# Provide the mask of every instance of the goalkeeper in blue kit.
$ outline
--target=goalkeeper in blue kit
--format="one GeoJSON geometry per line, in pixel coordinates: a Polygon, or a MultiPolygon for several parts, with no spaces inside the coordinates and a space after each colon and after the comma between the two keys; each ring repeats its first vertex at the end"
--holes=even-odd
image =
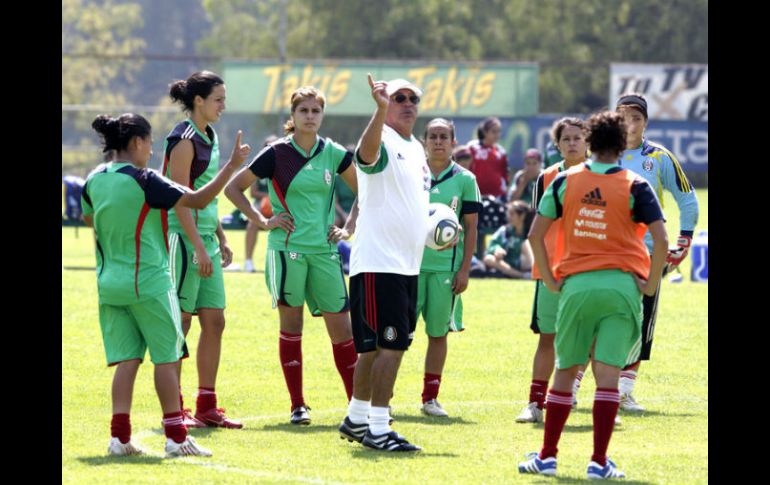
{"type": "MultiPolygon", "coordinates": [[[[627,129],[627,147],[620,160],[620,165],[644,177],[652,186],[663,208],[663,188],[671,193],[680,211],[680,232],[675,249],[670,249],[664,273],[673,270],[685,259],[688,254],[699,213],[698,203],[694,188],[687,178],[679,162],[672,152],[662,145],[649,140],[643,135],[648,123],[647,101],[641,94],[629,93],[620,96],[616,104],[616,111],[623,115],[627,129]]],[[[659,285],[655,296],[643,296],[643,323],[641,340],[632,350],[630,355],[636,355],[641,347],[638,359],[631,359],[622,370],[620,377],[619,388],[621,395],[621,409],[633,412],[641,412],[645,409],[637,403],[633,395],[634,386],[641,361],[650,359],[660,289],[659,285]]],[[[652,253],[652,239],[648,231],[645,237],[645,244],[652,253]]]]}

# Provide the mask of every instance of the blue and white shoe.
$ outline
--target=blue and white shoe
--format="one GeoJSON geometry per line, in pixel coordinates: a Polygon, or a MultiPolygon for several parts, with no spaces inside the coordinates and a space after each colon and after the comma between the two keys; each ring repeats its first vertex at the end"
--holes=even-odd
{"type": "Polygon", "coordinates": [[[414,452],[421,451],[422,448],[408,442],[405,438],[394,431],[380,435],[373,435],[370,430],[367,430],[361,443],[366,447],[382,451],[395,452],[414,452]]]}
{"type": "Polygon", "coordinates": [[[354,423],[346,416],[338,429],[340,434],[340,439],[346,439],[350,442],[355,441],[361,443],[369,427],[368,423],[358,424],[354,423]]]}
{"type": "Polygon", "coordinates": [[[554,476],[556,473],[557,463],[555,457],[549,457],[543,460],[539,459],[539,452],[532,452],[525,455],[529,458],[527,461],[519,463],[518,468],[520,473],[528,473],[545,475],[550,476],[554,476]]]}
{"type": "Polygon", "coordinates": [[[606,464],[604,467],[593,461],[590,462],[587,469],[587,475],[588,479],[599,479],[624,478],[626,477],[625,473],[617,469],[617,467],[613,461],[608,458],[606,460],[606,464]]]}

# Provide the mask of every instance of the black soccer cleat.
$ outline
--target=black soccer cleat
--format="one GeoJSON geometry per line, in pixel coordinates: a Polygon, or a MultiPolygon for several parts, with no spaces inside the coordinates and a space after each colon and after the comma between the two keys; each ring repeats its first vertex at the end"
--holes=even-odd
{"type": "Polygon", "coordinates": [[[355,424],[346,416],[339,428],[340,438],[342,439],[346,439],[350,442],[357,441],[355,442],[361,443],[369,428],[368,423],[360,424],[355,424]]]}
{"type": "Polygon", "coordinates": [[[398,452],[416,452],[422,449],[418,446],[411,444],[403,437],[394,431],[380,435],[373,435],[368,429],[362,441],[363,446],[381,451],[398,452]]]}

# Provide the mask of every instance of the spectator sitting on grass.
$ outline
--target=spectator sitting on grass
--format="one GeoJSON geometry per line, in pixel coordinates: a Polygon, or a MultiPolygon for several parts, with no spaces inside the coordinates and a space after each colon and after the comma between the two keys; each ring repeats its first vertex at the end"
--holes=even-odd
{"type": "Polygon", "coordinates": [[[531,279],[531,271],[533,263],[533,255],[527,237],[535,212],[524,201],[515,201],[507,204],[508,214],[508,223],[498,229],[494,234],[483,261],[488,270],[495,270],[510,278],[521,279],[531,279]]]}

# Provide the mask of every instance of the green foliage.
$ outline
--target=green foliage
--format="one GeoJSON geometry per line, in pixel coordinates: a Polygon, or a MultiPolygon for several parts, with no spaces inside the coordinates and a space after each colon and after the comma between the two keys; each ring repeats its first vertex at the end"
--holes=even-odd
{"type": "MultiPolygon", "coordinates": [[[[443,0],[294,0],[288,5],[287,54],[289,59],[340,58],[465,61],[535,61],[541,64],[540,112],[592,112],[606,104],[609,62],[671,62],[708,63],[707,1],[703,0],[680,2],[653,0],[643,2],[595,0],[570,1],[566,0],[479,0],[463,2],[443,0]]],[[[213,25],[212,31],[199,44],[202,53],[233,57],[277,58],[280,1],[203,0],[213,25]]]]}

